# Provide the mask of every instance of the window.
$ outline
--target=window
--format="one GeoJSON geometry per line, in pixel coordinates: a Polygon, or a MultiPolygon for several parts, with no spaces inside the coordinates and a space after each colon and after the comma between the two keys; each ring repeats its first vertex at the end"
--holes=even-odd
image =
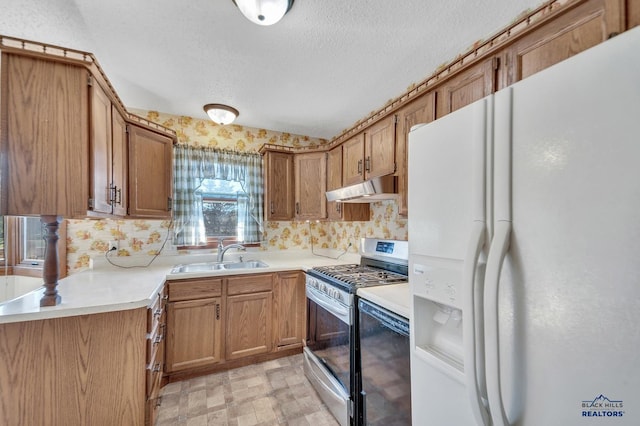
{"type": "Polygon", "coordinates": [[[42,266],[44,259],[45,249],[45,245],[43,229],[43,225],[39,217],[20,217],[18,220],[18,234],[20,238],[19,249],[19,258],[17,263],[27,266],[42,266]]]}
{"type": "Polygon", "coordinates": [[[182,145],[175,145],[174,150],[174,201],[173,205],[174,235],[174,244],[180,247],[198,248],[203,247],[215,247],[220,237],[227,242],[236,241],[244,244],[259,243],[262,238],[263,198],[262,158],[259,154],[235,152],[231,151],[182,145]]]}
{"type": "Polygon", "coordinates": [[[247,213],[247,195],[239,182],[216,179],[204,179],[202,184],[196,192],[201,199],[202,205],[202,212],[206,237],[209,243],[216,243],[221,238],[227,240],[246,241],[247,239],[244,234],[244,222],[242,219],[247,213]]]}
{"type": "MultiPolygon", "coordinates": [[[[33,276],[38,277],[42,276],[42,269],[44,264],[45,250],[45,229],[39,217],[0,216],[0,253],[2,257],[0,268],[2,272],[8,274],[33,276]]],[[[58,237],[59,278],[66,277],[66,227],[63,221],[58,230],[58,237]]]]}

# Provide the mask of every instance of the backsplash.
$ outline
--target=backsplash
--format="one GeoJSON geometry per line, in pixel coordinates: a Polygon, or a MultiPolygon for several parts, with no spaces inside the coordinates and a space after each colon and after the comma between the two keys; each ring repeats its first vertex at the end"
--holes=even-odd
{"type": "MultiPolygon", "coordinates": [[[[262,250],[310,249],[312,237],[313,248],[327,248],[357,252],[359,239],[363,237],[371,237],[407,240],[407,220],[398,216],[397,205],[393,200],[371,204],[371,220],[363,222],[324,222],[286,221],[265,223],[262,250]]],[[[89,268],[90,259],[104,256],[110,240],[119,240],[118,256],[154,256],[161,250],[169,231],[170,221],[113,219],[67,220],[67,273],[72,274],[89,268]]],[[[179,142],[196,146],[211,146],[245,152],[257,152],[264,143],[296,147],[305,146],[322,146],[327,140],[235,125],[220,126],[211,121],[150,111],[131,110],[131,112],[173,129],[177,132],[179,142]]],[[[172,248],[170,237],[164,249],[172,248]]]]}

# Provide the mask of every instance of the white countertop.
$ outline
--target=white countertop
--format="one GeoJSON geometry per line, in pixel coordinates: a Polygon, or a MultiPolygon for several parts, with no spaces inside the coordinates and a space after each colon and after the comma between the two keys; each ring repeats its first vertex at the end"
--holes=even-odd
{"type": "Polygon", "coordinates": [[[357,295],[393,312],[408,319],[410,318],[410,313],[411,295],[408,282],[403,284],[394,284],[357,289],[357,295]]]}
{"type": "MultiPolygon", "coordinates": [[[[181,279],[214,276],[233,275],[291,270],[306,270],[315,266],[350,263],[359,263],[359,255],[348,253],[335,260],[336,254],[329,251],[316,251],[316,253],[326,253],[327,257],[316,255],[307,250],[289,250],[276,252],[262,251],[248,251],[242,254],[244,260],[262,260],[268,264],[267,268],[236,270],[222,270],[206,272],[171,274],[172,265],[208,261],[215,261],[215,254],[163,256],[158,257],[151,266],[140,268],[130,268],[124,269],[101,262],[99,267],[69,276],[59,281],[57,289],[61,299],[61,304],[50,307],[40,307],[39,303],[45,288],[40,288],[11,301],[0,305],[0,323],[5,323],[117,311],[150,306],[155,299],[163,283],[168,279],[181,279]]],[[[118,265],[133,266],[131,262],[141,262],[141,259],[121,258],[116,257],[111,260],[118,265]]],[[[237,254],[228,254],[227,260],[237,259],[237,254]]],[[[143,259],[145,263],[149,260],[143,259]]]]}

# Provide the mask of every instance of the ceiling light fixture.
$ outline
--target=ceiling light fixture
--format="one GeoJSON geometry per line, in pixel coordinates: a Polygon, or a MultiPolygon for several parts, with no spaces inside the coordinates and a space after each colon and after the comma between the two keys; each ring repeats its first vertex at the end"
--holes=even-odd
{"type": "Polygon", "coordinates": [[[238,110],[229,106],[221,104],[204,104],[204,110],[213,121],[221,125],[231,124],[239,114],[238,110]]]}
{"type": "Polygon", "coordinates": [[[290,10],[295,0],[232,0],[245,17],[256,24],[266,26],[275,24],[290,10]]]}

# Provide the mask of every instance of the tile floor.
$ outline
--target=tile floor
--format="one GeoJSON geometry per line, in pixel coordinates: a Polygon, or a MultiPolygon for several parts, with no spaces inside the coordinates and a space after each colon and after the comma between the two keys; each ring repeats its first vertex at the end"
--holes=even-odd
{"type": "Polygon", "coordinates": [[[169,384],[161,390],[162,401],[156,426],[182,425],[189,426],[214,425],[244,426],[259,425],[296,425],[333,426],[337,423],[317,395],[304,375],[302,364],[302,354],[288,357],[197,378],[169,384]]]}

